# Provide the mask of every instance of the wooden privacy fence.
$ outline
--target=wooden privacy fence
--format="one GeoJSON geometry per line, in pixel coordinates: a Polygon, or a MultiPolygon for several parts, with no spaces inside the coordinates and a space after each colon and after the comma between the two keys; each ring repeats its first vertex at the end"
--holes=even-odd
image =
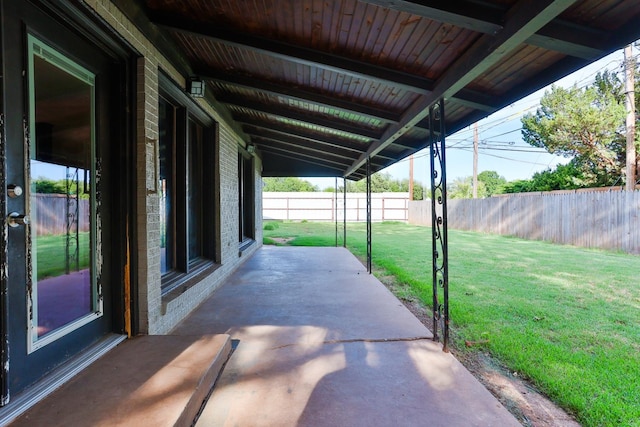
{"type": "MultiPolygon", "coordinates": [[[[289,220],[342,221],[345,215],[344,193],[318,192],[263,192],[263,219],[289,220]]],[[[372,193],[372,221],[406,221],[408,217],[408,193],[372,193]]],[[[347,193],[346,208],[346,221],[366,221],[366,193],[347,193]]]]}
{"type": "MultiPolygon", "coordinates": [[[[448,201],[448,227],[452,229],[477,231],[481,232],[514,236],[534,240],[541,240],[584,247],[617,250],[640,255],[640,191],[631,192],[619,191],[595,191],[558,194],[554,193],[521,193],[512,195],[482,199],[460,199],[448,201]]],[[[409,201],[409,224],[431,225],[431,202],[427,201],[409,201]]]]}
{"type": "MultiPolygon", "coordinates": [[[[31,196],[32,205],[35,206],[35,212],[30,214],[32,224],[36,231],[37,235],[58,235],[67,233],[67,216],[68,212],[67,207],[67,199],[66,195],[58,194],[36,194],[31,196]]],[[[84,232],[89,231],[89,199],[80,199],[78,209],[79,231],[84,232]]],[[[71,199],[71,204],[75,203],[75,199],[71,199]]],[[[75,232],[75,226],[72,231],[75,232]]]]}

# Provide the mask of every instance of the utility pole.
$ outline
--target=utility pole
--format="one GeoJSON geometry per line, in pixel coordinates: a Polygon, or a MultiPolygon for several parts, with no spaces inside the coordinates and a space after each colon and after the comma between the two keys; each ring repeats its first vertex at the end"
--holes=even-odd
{"type": "Polygon", "coordinates": [[[413,195],[414,180],[413,179],[413,155],[411,155],[409,161],[409,199],[410,201],[414,200],[413,195]]]}
{"type": "Polygon", "coordinates": [[[475,200],[478,196],[478,137],[478,126],[477,121],[474,125],[473,156],[474,154],[473,161],[473,197],[475,200]]]}
{"type": "Polygon", "coordinates": [[[632,45],[630,44],[624,48],[625,66],[625,96],[627,116],[626,117],[626,185],[625,187],[627,191],[635,191],[636,164],[635,135],[635,105],[634,86],[635,60],[633,57],[632,45]]]}

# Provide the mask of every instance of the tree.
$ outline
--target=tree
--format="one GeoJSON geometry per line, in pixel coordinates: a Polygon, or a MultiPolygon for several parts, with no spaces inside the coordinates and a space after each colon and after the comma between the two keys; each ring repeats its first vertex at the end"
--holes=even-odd
{"type": "Polygon", "coordinates": [[[540,172],[535,173],[531,179],[527,180],[521,180],[508,183],[504,186],[504,193],[514,193],[540,191],[566,190],[589,187],[590,185],[584,177],[580,168],[572,161],[565,165],[557,165],[554,170],[550,169],[540,172]]]}
{"type": "Polygon", "coordinates": [[[532,180],[519,180],[511,181],[504,185],[503,189],[505,193],[514,193],[531,192],[533,187],[532,180]]]}
{"type": "Polygon", "coordinates": [[[499,175],[497,171],[484,171],[478,174],[478,181],[483,183],[486,191],[486,197],[489,197],[495,194],[499,194],[503,192],[503,186],[508,182],[504,177],[499,175]]]}
{"type": "MultiPolygon", "coordinates": [[[[409,192],[409,179],[398,180],[393,178],[391,174],[384,172],[378,172],[371,175],[371,189],[372,193],[391,192],[409,192]]],[[[366,177],[356,182],[350,181],[347,182],[347,192],[366,192],[366,177]]],[[[422,200],[424,197],[424,187],[418,182],[414,181],[413,196],[414,194],[413,200],[422,200]]],[[[333,188],[328,188],[324,191],[334,191],[333,188]]],[[[338,188],[341,192],[342,187],[338,188]]]]}
{"type": "MultiPolygon", "coordinates": [[[[456,178],[448,187],[448,198],[453,199],[469,199],[473,198],[473,177],[470,176],[462,178],[456,178]]],[[[487,190],[483,181],[478,180],[478,189],[477,194],[479,198],[487,197],[487,190]]]]}
{"type": "MultiPolygon", "coordinates": [[[[426,198],[430,197],[430,195],[425,193],[426,189],[422,185],[420,182],[414,180],[413,187],[413,196],[412,200],[422,200],[426,198]]],[[[400,186],[401,190],[399,191],[404,191],[409,192],[409,179],[405,178],[400,182],[400,186]]]]}
{"type": "Polygon", "coordinates": [[[544,148],[551,153],[573,158],[574,166],[580,170],[585,183],[591,186],[604,186],[613,185],[621,180],[624,174],[626,144],[624,137],[624,125],[625,109],[615,88],[615,82],[608,74],[598,75],[595,84],[582,90],[576,86],[566,89],[553,86],[542,98],[541,105],[534,114],[527,114],[521,119],[523,127],[523,139],[532,146],[544,148]]]}
{"type": "Polygon", "coordinates": [[[263,179],[264,184],[263,191],[268,192],[313,192],[318,191],[318,188],[307,181],[294,177],[267,177],[263,179]]]}
{"type": "MultiPolygon", "coordinates": [[[[478,187],[477,196],[480,198],[489,197],[494,194],[498,194],[503,192],[503,186],[507,183],[506,179],[494,171],[482,171],[478,176],[478,187]]],[[[469,177],[457,178],[448,186],[448,197],[452,199],[469,199],[473,198],[473,176],[467,176],[469,177]]]]}
{"type": "Polygon", "coordinates": [[[85,189],[83,183],[72,180],[68,181],[63,179],[59,180],[52,180],[48,178],[39,177],[31,182],[35,187],[35,192],[41,194],[59,194],[66,195],[67,191],[71,195],[75,195],[77,191],[80,197],[81,198],[88,198],[89,194],[85,193],[85,189]],[[67,189],[67,184],[70,187],[67,189]]]}
{"type": "Polygon", "coordinates": [[[529,191],[543,191],[566,190],[590,187],[589,180],[585,179],[579,166],[573,161],[565,165],[559,164],[554,170],[548,169],[534,174],[531,180],[533,188],[529,191]]]}
{"type": "MultiPolygon", "coordinates": [[[[391,192],[400,192],[401,190],[399,181],[393,179],[390,173],[377,172],[371,175],[371,189],[372,193],[391,192]]],[[[350,181],[347,182],[347,192],[366,192],[366,177],[356,182],[350,181]]]]}
{"type": "Polygon", "coordinates": [[[56,181],[46,178],[40,177],[33,181],[33,183],[35,186],[35,192],[42,194],[65,194],[67,193],[65,181],[61,180],[56,181]]]}

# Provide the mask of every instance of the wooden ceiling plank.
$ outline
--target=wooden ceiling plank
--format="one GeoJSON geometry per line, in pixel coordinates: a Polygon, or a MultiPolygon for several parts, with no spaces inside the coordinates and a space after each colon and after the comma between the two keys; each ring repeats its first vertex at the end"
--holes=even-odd
{"type": "Polygon", "coordinates": [[[608,33],[599,29],[591,28],[561,20],[554,20],[527,39],[526,43],[538,47],[583,59],[594,60],[602,56],[605,50],[603,43],[609,38],[608,33]]]}
{"type": "MultiPolygon", "coordinates": [[[[302,130],[294,130],[275,126],[271,123],[263,122],[256,119],[240,117],[239,122],[243,127],[243,131],[248,135],[252,137],[267,137],[271,139],[279,139],[303,146],[306,144],[315,144],[329,147],[333,147],[343,151],[349,151],[352,153],[363,153],[363,146],[332,138],[311,133],[307,133],[302,130]]],[[[377,156],[386,160],[393,160],[396,158],[384,155],[377,156]]],[[[352,157],[354,156],[344,153],[344,157],[352,157]]]]}
{"type": "Polygon", "coordinates": [[[195,74],[206,80],[227,84],[250,90],[256,90],[274,96],[278,96],[301,102],[307,102],[332,109],[337,109],[345,112],[359,115],[371,119],[379,120],[388,123],[397,123],[399,119],[399,115],[388,112],[388,111],[335,97],[312,92],[294,86],[270,82],[240,75],[223,73],[213,70],[204,70],[203,68],[194,70],[195,74]]]}
{"type": "MultiPolygon", "coordinates": [[[[451,25],[486,34],[494,34],[501,31],[503,27],[498,17],[507,11],[503,6],[486,4],[482,5],[472,2],[453,2],[445,0],[432,1],[380,0],[361,0],[379,6],[402,11],[451,25]]],[[[548,25],[529,37],[525,43],[538,47],[585,59],[594,59],[602,56],[603,50],[596,47],[599,41],[607,38],[607,32],[571,23],[561,19],[554,19],[548,25]]]]}
{"type": "Polygon", "coordinates": [[[492,113],[496,111],[496,104],[491,95],[464,88],[463,88],[452,98],[449,101],[471,108],[485,112],[492,113]]]}
{"type": "Polygon", "coordinates": [[[473,2],[466,1],[435,0],[423,1],[387,0],[361,0],[371,4],[408,13],[473,31],[488,34],[495,34],[503,28],[500,22],[496,17],[495,10],[485,7],[473,2]]]}
{"type": "MultiPolygon", "coordinates": [[[[323,139],[315,138],[305,138],[289,133],[268,128],[252,125],[247,125],[243,128],[246,133],[254,138],[265,138],[275,140],[279,140],[296,145],[297,146],[309,147],[308,143],[324,147],[331,147],[331,150],[337,150],[341,152],[340,156],[353,158],[356,153],[360,153],[363,151],[361,147],[357,149],[345,146],[341,144],[328,141],[323,139]]],[[[395,160],[395,158],[384,155],[378,155],[377,157],[387,160],[395,160]]],[[[320,152],[327,152],[327,148],[326,148],[320,152]]]]}
{"type": "MultiPolygon", "coordinates": [[[[343,168],[350,163],[354,156],[343,156],[329,151],[307,146],[303,146],[295,142],[288,141],[281,138],[270,138],[265,136],[253,137],[252,141],[260,150],[264,147],[278,148],[302,156],[309,156],[334,164],[342,165],[343,168]]],[[[375,167],[380,167],[382,163],[372,161],[372,165],[375,167]]]]}
{"type": "Polygon", "coordinates": [[[331,146],[331,148],[324,144],[317,142],[297,139],[288,135],[264,131],[252,135],[252,141],[265,140],[279,141],[295,147],[300,147],[317,152],[322,154],[342,158],[340,159],[350,158],[354,158],[354,152],[340,147],[331,146]]]}
{"type": "Polygon", "coordinates": [[[276,155],[293,160],[302,162],[318,166],[336,171],[336,176],[340,176],[343,168],[333,165],[327,164],[317,159],[310,159],[306,157],[301,157],[287,150],[284,150],[266,147],[262,147],[261,150],[264,152],[270,153],[276,155]]]}
{"type": "Polygon", "coordinates": [[[355,135],[372,139],[377,139],[381,135],[381,131],[356,124],[350,124],[343,121],[317,115],[310,114],[306,112],[295,111],[281,105],[272,105],[257,101],[250,102],[237,96],[231,95],[221,95],[216,98],[221,102],[229,106],[234,106],[251,110],[288,119],[307,123],[355,135]]]}
{"type": "Polygon", "coordinates": [[[164,15],[152,12],[150,18],[153,23],[168,30],[211,40],[228,45],[261,53],[268,56],[313,67],[318,67],[364,80],[392,86],[396,88],[424,94],[428,92],[433,81],[419,76],[398,71],[357,60],[287,43],[222,28],[182,17],[164,15]]]}
{"type": "Polygon", "coordinates": [[[354,157],[350,155],[341,155],[336,152],[307,145],[303,146],[295,142],[293,142],[282,137],[278,137],[272,138],[266,135],[262,135],[260,136],[254,136],[251,141],[259,147],[266,145],[278,144],[284,147],[290,147],[290,151],[304,153],[310,153],[320,159],[328,161],[335,161],[342,164],[341,160],[346,161],[354,157]]]}
{"type": "MultiPolygon", "coordinates": [[[[254,51],[273,57],[312,67],[316,67],[357,78],[424,95],[429,93],[435,82],[430,79],[380,66],[370,63],[294,45],[271,39],[264,38],[204,24],[196,21],[174,16],[167,16],[154,12],[150,17],[153,23],[168,30],[197,37],[208,39],[231,46],[254,51]]],[[[492,109],[491,104],[483,107],[483,109],[492,109]]],[[[465,101],[463,91],[459,96],[465,101]]],[[[206,77],[203,72],[202,77],[206,77]]]]}
{"type": "Polygon", "coordinates": [[[335,146],[343,148],[356,152],[362,152],[364,144],[360,144],[340,139],[318,134],[304,129],[294,129],[278,125],[271,122],[258,120],[254,118],[240,117],[239,123],[243,126],[243,130],[249,134],[254,134],[262,132],[272,132],[280,134],[287,135],[303,140],[335,146]]]}
{"type": "Polygon", "coordinates": [[[296,150],[292,150],[291,145],[279,141],[263,140],[263,142],[254,142],[258,149],[263,150],[278,150],[291,155],[295,155],[302,158],[306,158],[312,161],[320,161],[326,164],[330,164],[335,166],[344,167],[349,162],[348,158],[343,161],[339,161],[328,159],[324,156],[319,156],[311,150],[302,150],[298,146],[296,150]]]}
{"type": "MultiPolygon", "coordinates": [[[[355,153],[362,153],[364,150],[362,146],[335,138],[331,138],[325,135],[319,135],[300,129],[275,129],[272,123],[265,122],[252,118],[237,116],[238,123],[243,124],[243,132],[250,136],[254,135],[258,136],[265,135],[280,135],[273,138],[287,138],[294,140],[298,143],[304,145],[305,143],[326,145],[328,147],[335,147],[351,151],[355,153]]],[[[388,160],[393,160],[393,157],[379,156],[388,160]]]]}
{"type": "Polygon", "coordinates": [[[552,51],[579,58],[594,60],[602,56],[602,50],[591,48],[591,47],[565,41],[559,40],[555,38],[536,34],[528,39],[527,43],[531,45],[552,51]]]}
{"type": "MultiPolygon", "coordinates": [[[[346,145],[343,142],[323,136],[317,135],[310,136],[304,135],[300,132],[296,132],[292,130],[285,130],[265,124],[257,124],[254,122],[250,124],[245,123],[243,129],[247,135],[260,137],[263,136],[276,139],[281,138],[300,144],[310,143],[329,147],[333,147],[342,150],[350,151],[352,153],[361,153],[364,147],[351,144],[346,145]]],[[[393,161],[394,157],[384,156],[380,157],[393,161]]]]}
{"type": "Polygon", "coordinates": [[[466,52],[462,55],[458,59],[438,81],[430,94],[419,99],[406,111],[400,123],[390,126],[380,140],[372,144],[368,150],[345,171],[345,176],[349,175],[360,168],[368,157],[372,157],[401,136],[427,116],[429,108],[441,98],[449,98],[462,89],[473,80],[502,59],[574,3],[578,0],[520,0],[507,14],[504,29],[494,36],[484,35],[466,52]]]}

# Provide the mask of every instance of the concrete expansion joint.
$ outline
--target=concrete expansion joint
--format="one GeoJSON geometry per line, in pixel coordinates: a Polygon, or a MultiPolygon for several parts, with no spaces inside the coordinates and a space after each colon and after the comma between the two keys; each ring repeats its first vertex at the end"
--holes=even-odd
{"type": "MultiPolygon", "coordinates": [[[[327,340],[320,343],[323,345],[333,345],[338,344],[357,343],[361,342],[370,343],[379,343],[400,342],[404,342],[419,341],[428,340],[432,342],[433,338],[428,336],[421,336],[417,337],[390,338],[368,339],[364,338],[360,339],[332,340],[327,340]]],[[[292,343],[274,347],[270,349],[275,350],[295,346],[302,345],[298,343],[292,343]]]]}

